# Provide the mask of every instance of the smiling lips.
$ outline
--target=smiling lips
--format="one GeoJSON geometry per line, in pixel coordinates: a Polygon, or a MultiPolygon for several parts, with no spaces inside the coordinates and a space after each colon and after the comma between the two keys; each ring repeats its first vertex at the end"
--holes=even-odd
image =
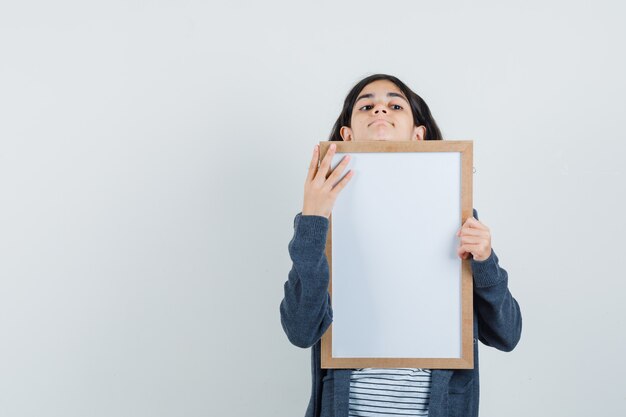
{"type": "Polygon", "coordinates": [[[384,119],[376,119],[368,125],[368,127],[377,124],[382,124],[387,123],[393,126],[393,123],[390,122],[384,119]]]}

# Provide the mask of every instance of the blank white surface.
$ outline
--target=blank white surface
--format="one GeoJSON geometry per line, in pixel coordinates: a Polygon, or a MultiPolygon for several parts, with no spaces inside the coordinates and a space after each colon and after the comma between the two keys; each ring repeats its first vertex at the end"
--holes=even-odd
{"type": "MultiPolygon", "coordinates": [[[[461,225],[460,204],[460,152],[391,152],[387,153],[352,153],[348,169],[354,169],[356,175],[335,204],[332,216],[332,253],[333,357],[459,358],[461,353],[461,331],[460,294],[461,262],[456,253],[456,232],[461,225]]],[[[345,153],[337,153],[333,158],[333,167],[342,159],[345,153]]]]}

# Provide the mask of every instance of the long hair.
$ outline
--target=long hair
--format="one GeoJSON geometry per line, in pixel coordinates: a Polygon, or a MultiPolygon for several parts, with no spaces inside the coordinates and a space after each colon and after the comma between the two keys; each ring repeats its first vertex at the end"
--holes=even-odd
{"type": "Polygon", "coordinates": [[[442,135],[440,130],[431,114],[430,110],[424,100],[400,80],[394,76],[385,74],[374,74],[363,79],[356,84],[350,91],[345,99],[342,111],[339,116],[332,129],[329,140],[332,141],[343,141],[340,132],[342,126],[351,127],[351,120],[353,108],[360,92],[369,84],[375,81],[382,80],[387,80],[395,84],[404,94],[407,97],[410,104],[415,126],[424,126],[426,129],[425,140],[443,140],[442,135]]]}

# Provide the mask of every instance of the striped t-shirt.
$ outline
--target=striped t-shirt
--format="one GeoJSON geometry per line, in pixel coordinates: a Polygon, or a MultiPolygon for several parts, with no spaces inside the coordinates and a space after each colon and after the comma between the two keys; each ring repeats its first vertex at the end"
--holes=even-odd
{"type": "Polygon", "coordinates": [[[349,407],[349,416],[361,416],[370,417],[383,415],[396,416],[402,415],[413,416],[427,416],[430,395],[431,379],[431,370],[416,368],[362,368],[352,370],[350,382],[349,407]]]}

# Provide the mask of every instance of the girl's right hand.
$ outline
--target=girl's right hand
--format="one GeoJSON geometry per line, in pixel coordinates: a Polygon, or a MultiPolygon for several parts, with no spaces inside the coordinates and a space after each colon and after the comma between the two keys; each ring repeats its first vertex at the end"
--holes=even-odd
{"type": "Polygon", "coordinates": [[[347,164],[350,158],[350,154],[345,156],[328,177],[327,177],[332,159],[336,149],[336,145],[333,142],[330,146],[318,169],[318,161],[319,145],[315,146],[304,188],[304,203],[302,215],[315,215],[329,217],[338,194],[345,186],[353,176],[353,171],[351,170],[336,184],[347,164]]]}

